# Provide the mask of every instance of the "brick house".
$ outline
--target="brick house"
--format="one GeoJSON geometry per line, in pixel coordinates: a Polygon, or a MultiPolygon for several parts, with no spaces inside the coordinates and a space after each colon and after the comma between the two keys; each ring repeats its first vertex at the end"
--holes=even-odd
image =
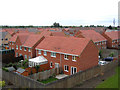
{"type": "Polygon", "coordinates": [[[102,34],[107,40],[107,47],[110,48],[118,49],[118,47],[120,44],[120,38],[119,34],[120,36],[120,31],[111,31],[109,32],[103,32],[102,34]]]}
{"type": "Polygon", "coordinates": [[[10,49],[14,49],[15,51],[15,55],[16,57],[21,56],[23,56],[24,59],[28,59],[32,58],[36,56],[35,48],[44,38],[44,36],[34,34],[26,33],[21,33],[23,34],[19,34],[12,37],[9,42],[10,42],[9,45],[10,49]]]}
{"type": "Polygon", "coordinates": [[[93,30],[79,30],[75,35],[75,37],[82,38],[88,38],[92,40],[93,40],[93,42],[97,45],[98,49],[102,49],[108,47],[106,45],[107,39],[105,38],[99,33],[93,30]]]}
{"type": "Polygon", "coordinates": [[[47,59],[50,66],[50,68],[60,67],[62,68],[64,73],[70,75],[78,72],[92,67],[98,65],[98,50],[96,46],[92,40],[84,38],[66,37],[62,37],[48,36],[50,37],[45,37],[43,41],[41,43],[37,45],[36,50],[36,56],[41,56],[41,55],[45,57],[47,59]]]}

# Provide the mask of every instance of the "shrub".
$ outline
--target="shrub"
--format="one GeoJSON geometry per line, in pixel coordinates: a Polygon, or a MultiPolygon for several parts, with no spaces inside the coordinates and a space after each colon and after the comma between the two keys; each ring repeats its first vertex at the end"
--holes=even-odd
{"type": "Polygon", "coordinates": [[[0,81],[0,87],[4,87],[5,85],[5,81],[0,81]]]}
{"type": "Polygon", "coordinates": [[[112,52],[108,55],[111,57],[115,56],[114,55],[114,52],[112,52]]]}
{"type": "Polygon", "coordinates": [[[6,71],[7,73],[8,71],[8,69],[4,67],[2,67],[2,70],[6,71]]]}

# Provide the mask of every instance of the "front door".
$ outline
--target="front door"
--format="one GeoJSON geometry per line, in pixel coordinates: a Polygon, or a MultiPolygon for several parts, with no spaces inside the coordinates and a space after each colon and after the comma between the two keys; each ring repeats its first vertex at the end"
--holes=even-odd
{"type": "Polygon", "coordinates": [[[77,72],[77,68],[75,67],[71,67],[71,75],[76,73],[77,72]]]}
{"type": "Polygon", "coordinates": [[[55,63],[55,68],[59,68],[59,63],[55,63]]]}

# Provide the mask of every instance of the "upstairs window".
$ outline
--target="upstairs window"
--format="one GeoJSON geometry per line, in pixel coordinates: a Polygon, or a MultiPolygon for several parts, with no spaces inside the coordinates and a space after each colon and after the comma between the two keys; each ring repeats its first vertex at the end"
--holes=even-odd
{"type": "Polygon", "coordinates": [[[26,51],[26,47],[24,47],[24,51],[26,51]]]}
{"type": "Polygon", "coordinates": [[[38,50],[38,54],[41,54],[41,50],[38,50]]]}
{"type": "Polygon", "coordinates": [[[51,52],[51,57],[56,57],[56,53],[55,52],[51,52]]]}
{"type": "Polygon", "coordinates": [[[72,61],[76,61],[76,56],[72,56],[72,61]]]}
{"type": "Polygon", "coordinates": [[[44,55],[47,56],[47,51],[44,51],[44,55]]]}
{"type": "Polygon", "coordinates": [[[31,52],[31,50],[32,49],[28,48],[28,51],[31,52]]]}
{"type": "Polygon", "coordinates": [[[16,45],[16,49],[18,50],[18,45],[16,45]]]}
{"type": "Polygon", "coordinates": [[[20,50],[22,50],[22,46],[20,46],[20,50]]]}
{"type": "Polygon", "coordinates": [[[64,57],[64,59],[68,60],[68,55],[65,54],[64,57]]]}

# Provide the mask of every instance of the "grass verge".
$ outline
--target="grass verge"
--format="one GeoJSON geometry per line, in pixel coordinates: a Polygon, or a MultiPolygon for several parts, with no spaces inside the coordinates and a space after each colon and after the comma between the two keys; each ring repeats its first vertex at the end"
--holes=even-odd
{"type": "Polygon", "coordinates": [[[110,77],[103,82],[99,84],[96,88],[118,88],[119,86],[119,90],[120,90],[120,85],[118,85],[118,78],[120,81],[120,66],[116,68],[116,74],[110,77]]]}

